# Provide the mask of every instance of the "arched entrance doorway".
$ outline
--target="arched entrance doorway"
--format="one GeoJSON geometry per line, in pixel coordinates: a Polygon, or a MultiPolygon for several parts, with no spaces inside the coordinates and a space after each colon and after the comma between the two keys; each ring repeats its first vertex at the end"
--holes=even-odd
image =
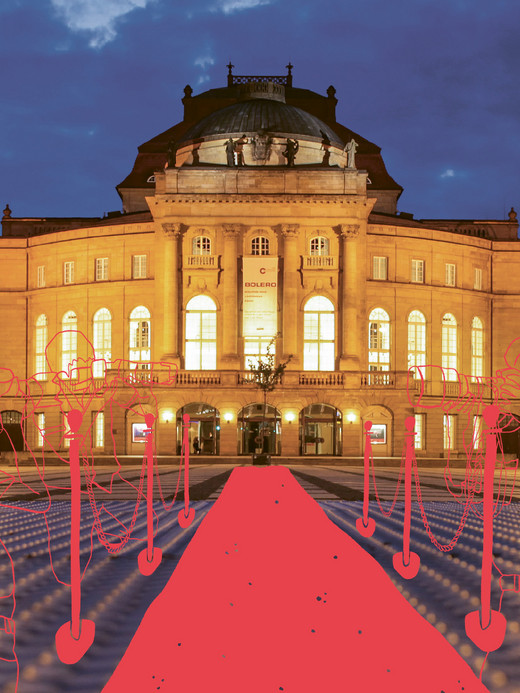
{"type": "Polygon", "coordinates": [[[238,447],[240,455],[259,453],[263,452],[274,455],[280,455],[281,447],[281,414],[274,406],[267,404],[264,420],[264,405],[259,402],[245,406],[238,414],[238,447]],[[264,431],[262,450],[262,427],[264,431]]]}
{"type": "Polygon", "coordinates": [[[300,455],[341,455],[342,416],[340,411],[331,405],[319,403],[312,403],[300,411],[300,455]]]}
{"type": "Polygon", "coordinates": [[[181,454],[181,446],[183,434],[182,424],[184,414],[189,414],[190,418],[189,438],[190,444],[190,454],[194,453],[193,441],[198,437],[200,454],[207,455],[218,455],[220,442],[220,412],[214,407],[206,403],[189,403],[177,411],[177,454],[181,454]]]}
{"type": "Polygon", "coordinates": [[[24,451],[24,439],[22,427],[22,413],[15,410],[5,410],[0,413],[2,428],[0,435],[0,451],[10,452],[14,450],[17,451],[24,451]]]}

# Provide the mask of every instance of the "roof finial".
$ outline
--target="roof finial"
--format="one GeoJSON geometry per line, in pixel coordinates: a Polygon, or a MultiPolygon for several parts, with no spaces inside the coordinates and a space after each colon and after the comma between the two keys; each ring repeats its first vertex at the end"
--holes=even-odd
{"type": "Polygon", "coordinates": [[[6,204],[6,206],[4,210],[3,211],[3,219],[9,219],[11,216],[12,211],[11,210],[8,204],[6,204]]]}
{"type": "Polygon", "coordinates": [[[517,213],[514,208],[515,207],[511,207],[511,209],[509,213],[508,214],[509,220],[515,222],[513,221],[517,221],[517,213]]]}
{"type": "Polygon", "coordinates": [[[287,71],[288,69],[287,80],[287,85],[288,87],[292,87],[292,71],[293,67],[294,67],[290,61],[289,62],[287,66],[286,64],[287,71]]]}
{"type": "Polygon", "coordinates": [[[233,86],[233,79],[232,70],[235,66],[230,61],[226,67],[228,68],[228,78],[227,76],[228,82],[228,87],[233,86]]]}

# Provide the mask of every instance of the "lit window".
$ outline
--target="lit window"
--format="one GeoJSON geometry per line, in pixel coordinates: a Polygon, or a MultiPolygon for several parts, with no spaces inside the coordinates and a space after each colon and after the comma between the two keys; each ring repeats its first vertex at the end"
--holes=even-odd
{"type": "Polygon", "coordinates": [[[329,240],[325,237],[321,236],[317,236],[310,240],[310,256],[329,256],[329,240]]]}
{"type": "Polygon", "coordinates": [[[147,278],[147,255],[134,255],[132,259],[132,277],[135,279],[147,278]]]}
{"type": "Polygon", "coordinates": [[[36,423],[37,427],[36,434],[36,444],[38,448],[43,448],[44,444],[45,430],[45,413],[36,413],[36,423]]]}
{"type": "MultiPolygon", "coordinates": [[[[267,349],[273,338],[259,337],[248,337],[244,339],[244,354],[245,368],[249,369],[250,367],[257,368],[261,356],[267,356],[267,349]]],[[[274,355],[275,353],[274,343],[273,343],[269,352],[274,355]]]]}
{"type": "Polygon", "coordinates": [[[416,366],[426,366],[426,321],[425,316],[419,311],[415,310],[410,313],[408,320],[408,368],[416,366]]]}
{"type": "Polygon", "coordinates": [[[475,316],[472,321],[471,334],[471,379],[474,382],[483,376],[483,323],[479,317],[475,316]]]}
{"type": "Polygon", "coordinates": [[[444,449],[449,450],[453,450],[455,447],[456,421],[456,417],[453,415],[447,415],[445,414],[443,418],[443,433],[444,449]]]}
{"type": "MultiPolygon", "coordinates": [[[[73,311],[69,311],[63,316],[62,323],[61,348],[61,364],[62,378],[69,378],[69,368],[77,358],[77,316],[73,311]]],[[[77,376],[77,369],[72,372],[77,376]]]]}
{"type": "Polygon", "coordinates": [[[64,284],[70,284],[74,283],[74,261],[68,261],[64,263],[64,284]]]}
{"type": "Polygon", "coordinates": [[[424,283],[424,260],[412,259],[411,264],[411,281],[418,283],[424,283]]]}
{"type": "Polygon", "coordinates": [[[95,262],[95,281],[104,281],[108,280],[108,258],[97,258],[95,262]]]}
{"type": "Polygon", "coordinates": [[[445,376],[447,380],[454,381],[458,379],[457,368],[457,323],[455,318],[452,314],[448,313],[442,317],[441,339],[442,347],[442,368],[445,369],[445,376]]]}
{"type": "Polygon", "coordinates": [[[211,255],[211,239],[206,236],[198,236],[193,238],[192,249],[192,255],[211,255]]]}
{"type": "Polygon", "coordinates": [[[251,255],[269,255],[270,253],[269,238],[262,236],[256,236],[251,241],[251,255]]]}
{"type": "Polygon", "coordinates": [[[63,444],[64,448],[70,448],[70,441],[71,439],[67,436],[71,433],[71,429],[69,427],[67,418],[67,414],[66,411],[63,415],[63,427],[64,431],[63,444]]]}
{"type": "Polygon", "coordinates": [[[46,286],[45,277],[45,266],[38,266],[37,271],[37,286],[38,288],[42,288],[46,286]]]}
{"type": "Polygon", "coordinates": [[[456,265],[452,263],[445,263],[445,285],[454,287],[456,284],[456,265]]]}
{"type": "Polygon", "coordinates": [[[150,314],[147,308],[143,306],[138,306],[130,313],[129,356],[130,361],[134,362],[133,368],[146,369],[150,368],[151,352],[150,314]]]}
{"type": "Polygon", "coordinates": [[[414,445],[415,449],[424,449],[425,437],[425,414],[415,414],[415,434],[414,445]]]}
{"type": "Polygon", "coordinates": [[[376,308],[370,313],[369,320],[369,370],[373,371],[375,370],[388,371],[390,368],[390,319],[388,313],[384,310],[380,308],[376,308]]]}
{"type": "Polygon", "coordinates": [[[216,305],[210,297],[203,295],[199,295],[192,298],[188,303],[186,307],[185,362],[185,370],[210,370],[216,368],[217,347],[216,342],[217,333],[216,318],[216,305]]]}
{"type": "Polygon", "coordinates": [[[474,268],[474,289],[477,290],[482,290],[482,269],[480,268],[474,268]]]}
{"type": "Polygon", "coordinates": [[[48,324],[46,315],[42,314],[36,319],[35,342],[35,378],[38,380],[46,380],[47,377],[45,373],[46,369],[46,364],[45,351],[47,344],[48,328],[48,324]]]}
{"type": "Polygon", "coordinates": [[[328,298],[321,296],[314,296],[307,301],[304,308],[304,342],[303,365],[304,370],[320,371],[335,370],[335,322],[334,305],[328,298]]]}
{"type": "Polygon", "coordinates": [[[373,256],[373,279],[382,280],[387,280],[387,257],[379,256],[373,256]]]}
{"type": "Polygon", "coordinates": [[[96,448],[104,448],[104,412],[100,411],[98,412],[92,412],[92,425],[94,444],[96,448]]]}
{"type": "Polygon", "coordinates": [[[473,428],[472,445],[474,450],[482,448],[483,442],[482,417],[481,415],[474,415],[473,418],[473,428]]]}
{"type": "Polygon", "coordinates": [[[99,378],[104,377],[105,367],[110,365],[111,357],[111,314],[107,308],[101,308],[95,314],[93,320],[93,344],[95,352],[95,362],[93,368],[93,376],[99,378]]]}

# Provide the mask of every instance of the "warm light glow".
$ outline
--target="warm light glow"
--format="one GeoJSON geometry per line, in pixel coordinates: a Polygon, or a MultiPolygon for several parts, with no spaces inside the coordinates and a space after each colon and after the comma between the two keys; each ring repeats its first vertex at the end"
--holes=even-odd
{"type": "Polygon", "coordinates": [[[169,409],[163,409],[161,412],[161,421],[164,423],[170,423],[173,421],[174,417],[173,411],[169,409]]]}
{"type": "Polygon", "coordinates": [[[356,414],[352,412],[349,412],[346,417],[348,422],[351,424],[355,422],[357,417],[356,418],[356,414]]]}
{"type": "Polygon", "coordinates": [[[292,423],[295,420],[296,416],[294,412],[290,411],[285,414],[285,419],[286,419],[288,423],[292,423]]]}
{"type": "Polygon", "coordinates": [[[227,413],[224,413],[224,420],[228,423],[230,423],[233,419],[233,413],[229,412],[225,412],[227,413]]]}

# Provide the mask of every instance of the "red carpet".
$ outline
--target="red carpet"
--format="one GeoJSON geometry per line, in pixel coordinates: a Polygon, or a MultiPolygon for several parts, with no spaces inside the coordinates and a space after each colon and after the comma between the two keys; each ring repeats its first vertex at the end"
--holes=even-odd
{"type": "Polygon", "coordinates": [[[419,615],[397,591],[379,564],[345,533],[331,523],[315,501],[307,494],[284,467],[236,468],[217,502],[201,525],[163,591],[151,605],[117,669],[103,691],[107,693],[139,693],[166,692],[215,693],[317,693],[343,691],[355,693],[470,693],[486,690],[459,655],[434,627],[419,615]]]}

